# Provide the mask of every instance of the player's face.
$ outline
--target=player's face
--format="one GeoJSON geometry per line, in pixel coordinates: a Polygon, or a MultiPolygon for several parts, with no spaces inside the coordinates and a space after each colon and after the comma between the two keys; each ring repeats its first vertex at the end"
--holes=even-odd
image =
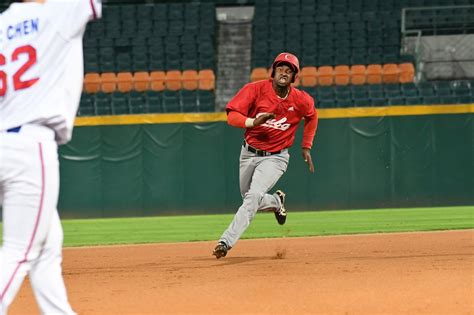
{"type": "Polygon", "coordinates": [[[278,65],[275,69],[274,81],[277,85],[282,86],[289,86],[291,83],[292,78],[294,74],[292,70],[289,66],[285,64],[280,64],[282,65],[278,65]]]}

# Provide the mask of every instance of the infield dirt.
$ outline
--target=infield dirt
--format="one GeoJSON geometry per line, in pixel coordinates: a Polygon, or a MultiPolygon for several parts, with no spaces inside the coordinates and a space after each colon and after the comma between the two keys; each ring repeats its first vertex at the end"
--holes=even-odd
{"type": "MultiPolygon", "coordinates": [[[[132,314],[316,314],[474,314],[474,230],[438,232],[379,234],[347,236],[242,240],[224,258],[217,260],[211,255],[215,242],[203,242],[103,247],[69,248],[64,250],[63,270],[71,303],[79,315],[132,314]]],[[[9,315],[39,313],[27,280],[10,309],[9,315]]]]}

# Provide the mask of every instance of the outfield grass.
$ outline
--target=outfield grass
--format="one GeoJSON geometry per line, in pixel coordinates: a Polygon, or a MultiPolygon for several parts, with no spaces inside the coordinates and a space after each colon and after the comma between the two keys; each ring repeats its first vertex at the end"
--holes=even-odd
{"type": "MultiPolygon", "coordinates": [[[[288,237],[349,234],[444,230],[459,229],[474,229],[474,205],[464,207],[452,207],[396,209],[360,210],[333,211],[289,212],[287,222],[284,226],[279,226],[276,222],[272,213],[258,213],[243,237],[244,239],[255,238],[288,237]]],[[[232,220],[233,215],[198,215],[194,216],[178,216],[135,218],[68,220],[62,220],[65,236],[64,243],[65,247],[116,244],[125,244],[217,240],[222,233],[232,220]]]]}
{"type": "MultiPolygon", "coordinates": [[[[242,238],[287,237],[346,234],[388,232],[441,230],[474,228],[474,206],[468,207],[455,207],[400,209],[366,210],[297,212],[289,213],[287,222],[283,227],[277,224],[272,213],[258,213],[248,229],[244,234],[242,238]]],[[[109,244],[151,243],[158,242],[180,242],[210,240],[217,240],[232,220],[233,215],[198,215],[194,216],[178,216],[116,219],[82,220],[63,220],[65,235],[65,246],[75,246],[109,244]]]]}

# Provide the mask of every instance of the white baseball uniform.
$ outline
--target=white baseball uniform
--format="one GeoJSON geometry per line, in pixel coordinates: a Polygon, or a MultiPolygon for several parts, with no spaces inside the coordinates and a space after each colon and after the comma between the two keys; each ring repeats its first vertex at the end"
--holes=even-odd
{"type": "Polygon", "coordinates": [[[3,202],[3,246],[0,250],[0,315],[5,315],[27,273],[42,314],[74,314],[68,301],[61,270],[63,233],[57,210],[59,187],[59,167],[57,146],[70,140],[83,84],[83,62],[82,39],[87,22],[101,16],[101,0],[48,0],[43,4],[34,2],[14,3],[0,15],[0,198],[3,202]]]}

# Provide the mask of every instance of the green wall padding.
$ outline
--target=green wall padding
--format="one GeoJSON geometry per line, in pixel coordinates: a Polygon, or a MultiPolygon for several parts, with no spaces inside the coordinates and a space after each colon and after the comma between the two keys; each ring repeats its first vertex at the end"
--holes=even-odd
{"type": "MultiPolygon", "coordinates": [[[[302,210],[462,205],[474,205],[473,114],[454,115],[440,115],[329,119],[320,120],[312,155],[315,163],[316,173],[310,174],[302,160],[300,146],[302,127],[298,132],[295,144],[292,149],[289,168],[276,187],[287,191],[287,208],[302,210]]],[[[71,143],[60,148],[61,164],[61,181],[60,208],[64,217],[109,217],[172,214],[235,212],[241,202],[238,178],[238,162],[243,131],[229,126],[224,121],[198,124],[186,123],[172,124],[76,127],[71,143]]]]}

